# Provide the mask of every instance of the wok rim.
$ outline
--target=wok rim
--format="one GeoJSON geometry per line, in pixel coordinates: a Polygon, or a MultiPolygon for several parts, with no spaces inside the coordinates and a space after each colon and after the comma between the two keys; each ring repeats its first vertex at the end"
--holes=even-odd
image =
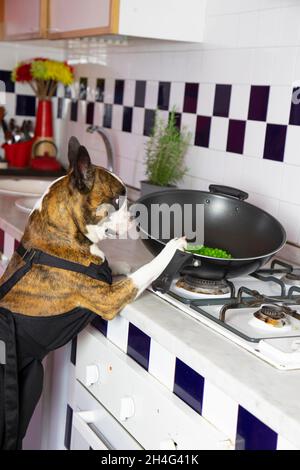
{"type": "MultiPolygon", "coordinates": [[[[282,233],[282,241],[279,247],[271,252],[266,254],[254,257],[242,258],[223,258],[211,257],[194,253],[185,250],[181,250],[185,253],[190,254],[200,259],[216,260],[225,262],[226,263],[234,262],[253,261],[274,256],[279,251],[284,247],[287,241],[287,235],[285,230],[283,226],[273,215],[262,209],[248,202],[240,200],[232,196],[227,195],[223,194],[218,194],[207,191],[203,191],[184,189],[180,189],[171,189],[167,191],[159,191],[154,193],[148,194],[143,196],[136,201],[135,204],[143,203],[143,199],[144,200],[154,195],[158,196],[161,195],[165,196],[166,192],[170,193],[179,192],[193,192],[200,193],[204,195],[218,197],[216,198],[229,199],[250,206],[257,210],[265,214],[272,219],[279,227],[282,233]]],[[[165,243],[160,240],[153,237],[143,229],[139,227],[140,231],[141,231],[150,239],[164,246],[168,243],[165,243]]]]}

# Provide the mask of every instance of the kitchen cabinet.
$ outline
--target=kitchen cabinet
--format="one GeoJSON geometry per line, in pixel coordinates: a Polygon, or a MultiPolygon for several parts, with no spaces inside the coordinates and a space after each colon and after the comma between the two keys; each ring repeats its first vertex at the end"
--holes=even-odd
{"type": "Polygon", "coordinates": [[[116,34],[128,36],[182,41],[201,42],[203,38],[206,0],[168,0],[84,0],[49,0],[49,21],[48,38],[53,39],[72,38],[90,36],[98,36],[108,34],[116,34]]]}
{"type": "Polygon", "coordinates": [[[2,16],[3,26],[2,37],[6,40],[33,39],[43,38],[46,37],[47,31],[47,16],[48,0],[0,0],[0,22],[2,16]]]}

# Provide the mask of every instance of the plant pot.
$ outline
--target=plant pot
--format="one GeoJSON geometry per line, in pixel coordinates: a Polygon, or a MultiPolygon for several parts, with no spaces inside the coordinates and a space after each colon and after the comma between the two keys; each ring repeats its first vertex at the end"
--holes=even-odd
{"type": "Polygon", "coordinates": [[[144,196],[153,193],[163,191],[167,191],[167,190],[176,188],[176,186],[175,185],[161,186],[156,185],[151,183],[147,181],[141,181],[141,196],[144,196]]]}

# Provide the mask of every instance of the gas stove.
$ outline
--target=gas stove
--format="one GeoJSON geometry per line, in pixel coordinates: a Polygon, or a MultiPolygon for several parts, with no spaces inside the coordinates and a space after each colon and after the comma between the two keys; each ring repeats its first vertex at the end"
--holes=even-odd
{"type": "Polygon", "coordinates": [[[154,293],[196,320],[204,324],[273,366],[282,370],[300,369],[300,267],[296,267],[275,258],[267,267],[247,276],[235,278],[229,281],[216,281],[196,279],[189,275],[185,275],[175,278],[168,293],[162,294],[158,292],[154,293]]]}

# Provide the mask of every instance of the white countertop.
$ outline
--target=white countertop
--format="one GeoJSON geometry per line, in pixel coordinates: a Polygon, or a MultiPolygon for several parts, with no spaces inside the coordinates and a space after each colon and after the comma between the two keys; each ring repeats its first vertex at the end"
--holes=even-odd
{"type": "MultiPolygon", "coordinates": [[[[243,406],[257,412],[257,416],[278,433],[282,434],[290,441],[300,448],[300,371],[279,371],[208,328],[151,293],[147,292],[136,301],[125,308],[121,314],[151,337],[193,368],[243,406]]],[[[107,256],[108,260],[117,259],[121,261],[126,261],[135,269],[152,258],[140,241],[115,240],[104,242],[101,247],[107,256]]],[[[22,213],[14,206],[14,201],[18,198],[0,195],[0,218],[2,227],[18,240],[21,236],[27,220],[27,215],[22,213]]]]}

